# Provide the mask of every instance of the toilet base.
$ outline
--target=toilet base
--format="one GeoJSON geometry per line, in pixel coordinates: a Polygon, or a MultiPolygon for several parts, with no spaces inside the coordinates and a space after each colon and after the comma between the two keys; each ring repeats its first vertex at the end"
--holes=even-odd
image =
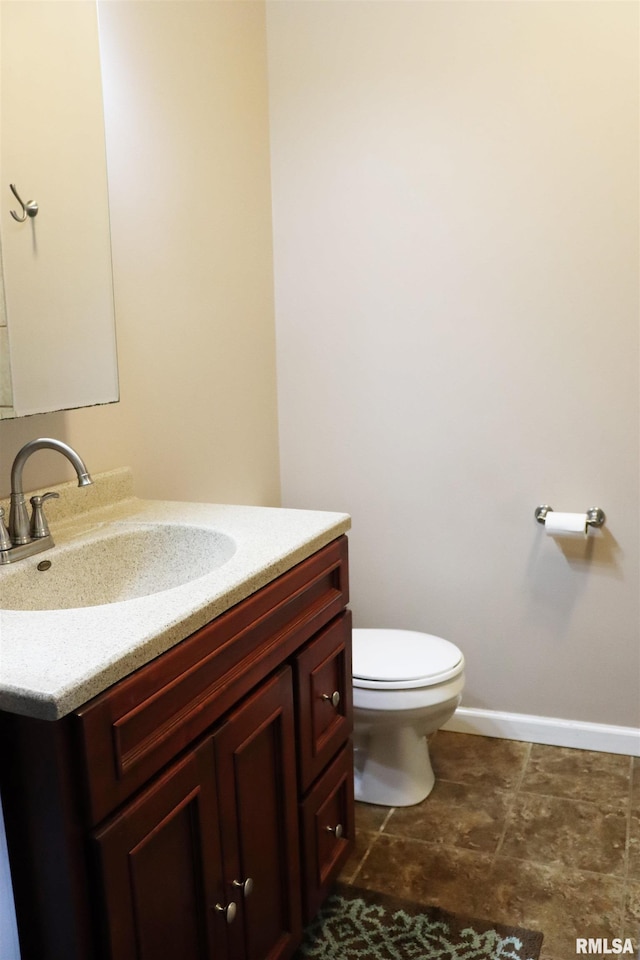
{"type": "Polygon", "coordinates": [[[433,788],[435,779],[430,759],[426,736],[418,734],[412,726],[394,726],[387,729],[378,729],[373,733],[355,737],[354,782],[355,800],[386,806],[407,806],[417,804],[426,798],[433,788]]]}

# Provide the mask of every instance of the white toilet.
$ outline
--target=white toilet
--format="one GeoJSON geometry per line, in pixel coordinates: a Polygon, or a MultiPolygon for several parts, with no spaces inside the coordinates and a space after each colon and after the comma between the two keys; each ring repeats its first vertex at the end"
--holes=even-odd
{"type": "Polygon", "coordinates": [[[426,736],[435,731],[450,719],[460,701],[464,683],[464,656],[454,644],[442,638],[420,632],[394,629],[353,629],[354,772],[356,800],[388,806],[406,806],[421,802],[430,792],[434,783],[426,736]]]}

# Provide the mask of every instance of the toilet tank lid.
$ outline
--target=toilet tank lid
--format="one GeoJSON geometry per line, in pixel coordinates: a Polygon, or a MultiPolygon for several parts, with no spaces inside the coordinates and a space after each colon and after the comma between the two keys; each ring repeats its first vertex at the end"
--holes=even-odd
{"type": "Polygon", "coordinates": [[[462,652],[452,643],[442,638],[421,632],[396,629],[369,629],[355,628],[353,632],[353,679],[388,682],[410,682],[414,685],[422,679],[424,685],[439,683],[451,678],[459,671],[464,662],[462,652]]]}

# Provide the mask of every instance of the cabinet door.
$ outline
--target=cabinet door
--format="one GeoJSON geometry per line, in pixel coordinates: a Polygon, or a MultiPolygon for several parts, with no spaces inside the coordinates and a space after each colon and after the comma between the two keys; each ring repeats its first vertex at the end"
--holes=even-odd
{"type": "Polygon", "coordinates": [[[213,743],[210,739],[173,767],[94,835],[95,846],[105,902],[105,955],[114,960],[226,960],[226,917],[218,907],[225,907],[217,813],[213,743]]]}
{"type": "Polygon", "coordinates": [[[238,920],[228,927],[231,960],[279,960],[292,954],[301,937],[300,870],[296,798],[296,775],[291,671],[286,667],[264,684],[240,706],[214,736],[219,789],[219,805],[224,868],[228,900],[237,892],[238,920]]]}

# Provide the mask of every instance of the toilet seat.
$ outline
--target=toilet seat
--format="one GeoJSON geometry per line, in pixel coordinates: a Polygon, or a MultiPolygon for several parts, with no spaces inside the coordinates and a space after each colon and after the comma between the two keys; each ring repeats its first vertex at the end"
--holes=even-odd
{"type": "Polygon", "coordinates": [[[464,658],[460,650],[451,642],[439,637],[421,632],[395,629],[353,629],[353,685],[360,688],[377,689],[403,689],[433,686],[447,681],[459,675],[464,670],[464,658]]]}

